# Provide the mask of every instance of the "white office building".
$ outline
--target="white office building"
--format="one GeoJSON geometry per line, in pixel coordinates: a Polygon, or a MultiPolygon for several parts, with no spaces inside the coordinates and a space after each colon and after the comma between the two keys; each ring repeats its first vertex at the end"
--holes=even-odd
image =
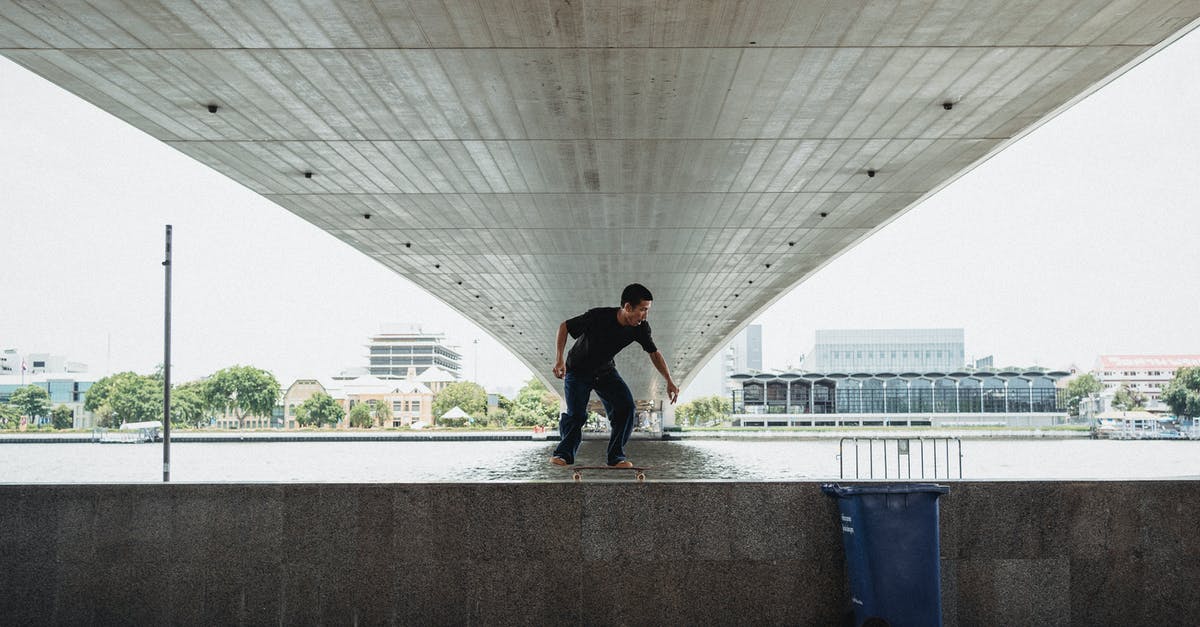
{"type": "Polygon", "coordinates": [[[1173,378],[1179,368],[1200,366],[1200,355],[1100,355],[1096,360],[1093,373],[1103,386],[1100,396],[1101,406],[1096,411],[1109,411],[1114,394],[1123,386],[1143,394],[1147,400],[1145,409],[1154,412],[1168,412],[1169,408],[1160,399],[1162,391],[1173,378]]]}
{"type": "Polygon", "coordinates": [[[804,365],[807,371],[857,373],[948,372],[962,369],[964,365],[964,330],[960,329],[874,329],[852,330],[816,330],[814,349],[804,365]]]}
{"type": "Polygon", "coordinates": [[[423,374],[431,368],[438,367],[457,378],[461,376],[462,356],[457,347],[447,343],[445,335],[440,333],[426,333],[420,327],[406,326],[384,326],[379,334],[371,337],[368,346],[368,365],[366,374],[383,379],[402,379],[423,374]]]}

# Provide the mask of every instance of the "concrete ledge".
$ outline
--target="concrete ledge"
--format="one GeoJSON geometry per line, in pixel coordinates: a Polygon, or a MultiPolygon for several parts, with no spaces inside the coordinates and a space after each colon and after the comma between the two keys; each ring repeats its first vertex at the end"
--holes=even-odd
{"type": "MultiPolygon", "coordinates": [[[[356,624],[840,624],[848,601],[835,503],[813,483],[552,483],[548,484],[305,484],[0,486],[0,614],[6,624],[356,624]]],[[[1144,482],[954,482],[942,503],[943,600],[946,624],[1096,625],[1193,624],[1200,613],[1199,483],[1188,481],[1144,482]]]]}

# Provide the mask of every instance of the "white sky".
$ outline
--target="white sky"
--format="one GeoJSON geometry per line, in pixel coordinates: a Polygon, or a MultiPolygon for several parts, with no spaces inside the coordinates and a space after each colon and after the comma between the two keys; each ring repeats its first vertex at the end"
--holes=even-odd
{"type": "MultiPolygon", "coordinates": [[[[466,377],[474,379],[476,338],[480,382],[509,394],[531,375],[509,352],[472,324],[404,279],[288,212],[0,57],[0,348],[60,354],[89,364],[94,374],[131,369],[149,373],[162,359],[163,227],[175,225],[172,362],[176,381],[191,379],[238,362],[272,370],[284,385],[300,376],[327,376],[365,362],[364,343],[385,322],[412,322],[446,334],[463,347],[466,377]]],[[[1101,353],[1200,353],[1200,80],[1200,32],[1193,32],[927,200],[781,299],[757,321],[764,325],[764,367],[795,365],[819,328],[963,327],[968,357],[995,354],[998,365],[1085,366],[1101,353]]],[[[555,329],[544,329],[549,347],[555,329]]]]}

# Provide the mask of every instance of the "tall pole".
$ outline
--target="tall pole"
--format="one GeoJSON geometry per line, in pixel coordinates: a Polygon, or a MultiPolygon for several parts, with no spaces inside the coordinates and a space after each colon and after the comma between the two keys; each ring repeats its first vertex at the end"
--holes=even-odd
{"type": "Polygon", "coordinates": [[[164,395],[163,414],[164,418],[163,427],[163,482],[170,482],[170,400],[171,380],[170,376],[171,368],[170,343],[171,335],[171,289],[172,225],[166,225],[165,232],[165,259],[163,263],[165,273],[164,344],[164,358],[163,375],[164,395]]]}
{"type": "Polygon", "coordinates": [[[473,340],[474,348],[474,382],[478,385],[478,344],[479,340],[477,338],[473,340]]]}

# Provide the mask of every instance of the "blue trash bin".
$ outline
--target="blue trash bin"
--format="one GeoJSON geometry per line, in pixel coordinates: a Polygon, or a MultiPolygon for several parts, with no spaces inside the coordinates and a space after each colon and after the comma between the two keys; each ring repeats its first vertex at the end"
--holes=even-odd
{"type": "Polygon", "coordinates": [[[941,603],[938,498],[949,491],[949,487],[932,484],[879,484],[852,486],[822,485],[823,492],[838,500],[855,625],[860,626],[871,619],[882,619],[892,627],[941,626],[941,603]]]}

